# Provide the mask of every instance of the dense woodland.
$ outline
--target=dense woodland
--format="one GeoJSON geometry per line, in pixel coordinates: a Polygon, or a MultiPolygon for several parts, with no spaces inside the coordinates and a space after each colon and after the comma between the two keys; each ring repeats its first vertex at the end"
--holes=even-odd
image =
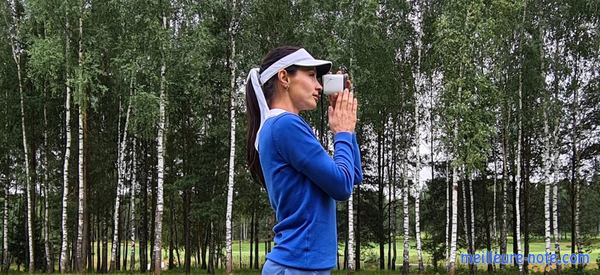
{"type": "MultiPolygon", "coordinates": [[[[2,269],[42,272],[96,272],[176,270],[213,273],[220,269],[260,269],[266,252],[273,246],[271,228],[276,222],[265,191],[251,176],[246,167],[244,86],[247,74],[272,47],[294,44],[349,70],[359,102],[358,134],[365,177],[348,202],[338,202],[339,269],[445,270],[453,274],[456,269],[528,271],[529,265],[458,266],[460,252],[489,251],[530,254],[530,244],[540,242],[547,253],[592,253],[591,264],[552,266],[552,270],[596,269],[600,234],[600,75],[600,2],[583,0],[495,1],[436,0],[384,1],[333,0],[315,1],[218,0],[204,1],[172,0],[1,0],[0,9],[0,173],[2,269]]],[[[331,148],[331,135],[327,123],[327,100],[320,100],[317,109],[303,114],[326,149],[331,148]]]]}

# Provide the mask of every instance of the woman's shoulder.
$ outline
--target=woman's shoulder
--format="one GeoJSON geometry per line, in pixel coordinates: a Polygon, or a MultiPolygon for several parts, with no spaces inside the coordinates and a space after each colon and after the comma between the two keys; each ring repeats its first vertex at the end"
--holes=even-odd
{"type": "Polygon", "coordinates": [[[289,131],[310,129],[310,128],[304,119],[300,116],[296,114],[288,112],[286,112],[272,118],[272,126],[276,131],[282,130],[289,131]]]}

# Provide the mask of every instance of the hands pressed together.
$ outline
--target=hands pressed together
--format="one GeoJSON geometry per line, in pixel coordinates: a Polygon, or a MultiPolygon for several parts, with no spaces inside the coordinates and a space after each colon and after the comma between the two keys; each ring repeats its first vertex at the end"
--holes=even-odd
{"type": "MultiPolygon", "coordinates": [[[[330,95],[329,98],[330,105],[328,108],[328,114],[329,126],[332,132],[335,134],[339,132],[354,132],[357,120],[357,114],[358,102],[351,91],[347,88],[342,92],[330,95]]],[[[351,83],[348,79],[347,87],[351,87],[351,83]]]]}

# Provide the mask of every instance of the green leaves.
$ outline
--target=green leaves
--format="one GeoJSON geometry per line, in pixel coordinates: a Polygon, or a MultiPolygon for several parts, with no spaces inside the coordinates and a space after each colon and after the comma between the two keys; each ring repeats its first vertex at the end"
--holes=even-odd
{"type": "Polygon", "coordinates": [[[133,115],[129,129],[136,136],[147,139],[154,139],[157,131],[159,114],[159,97],[153,93],[139,91],[131,98],[132,102],[132,109],[133,115]]]}
{"type": "Polygon", "coordinates": [[[30,57],[28,60],[28,67],[27,65],[28,76],[35,79],[41,79],[45,77],[55,80],[60,77],[62,71],[65,63],[64,52],[60,50],[62,49],[62,42],[61,38],[54,36],[50,36],[45,38],[37,38],[33,39],[31,44],[27,51],[30,57]]]}

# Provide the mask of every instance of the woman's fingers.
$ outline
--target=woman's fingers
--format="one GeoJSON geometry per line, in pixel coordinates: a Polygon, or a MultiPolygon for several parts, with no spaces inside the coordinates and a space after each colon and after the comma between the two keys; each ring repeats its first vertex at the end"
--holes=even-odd
{"type": "Polygon", "coordinates": [[[333,93],[335,94],[330,94],[328,97],[331,108],[332,106],[335,110],[338,95],[340,94],[338,93],[333,93]]]}
{"type": "Polygon", "coordinates": [[[343,93],[342,95],[337,95],[336,98],[336,105],[335,103],[336,109],[336,114],[339,116],[341,112],[340,113],[341,109],[343,97],[343,93]]]}

